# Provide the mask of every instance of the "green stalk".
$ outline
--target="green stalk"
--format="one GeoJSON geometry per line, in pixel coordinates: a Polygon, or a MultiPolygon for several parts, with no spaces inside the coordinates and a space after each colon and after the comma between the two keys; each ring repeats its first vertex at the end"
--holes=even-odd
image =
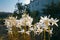
{"type": "Polygon", "coordinates": [[[49,40],[50,40],[50,27],[48,27],[49,29],[49,40]]]}
{"type": "Polygon", "coordinates": [[[19,40],[19,36],[17,28],[14,26],[12,27],[13,39],[14,40],[19,40]]]}
{"type": "Polygon", "coordinates": [[[44,31],[44,40],[46,40],[45,32],[45,28],[44,31]]]}
{"type": "Polygon", "coordinates": [[[42,40],[43,33],[41,33],[41,40],[42,40]]]}
{"type": "Polygon", "coordinates": [[[24,40],[25,40],[25,38],[26,26],[23,28],[25,29],[24,34],[24,40]]]}

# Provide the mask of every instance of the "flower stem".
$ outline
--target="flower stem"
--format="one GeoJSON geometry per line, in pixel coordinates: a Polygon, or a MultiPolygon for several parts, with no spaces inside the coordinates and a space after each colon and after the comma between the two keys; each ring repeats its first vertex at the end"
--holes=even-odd
{"type": "Polygon", "coordinates": [[[45,28],[44,31],[44,40],[46,40],[45,32],[45,28]]]}
{"type": "Polygon", "coordinates": [[[48,27],[49,29],[49,40],[50,40],[50,27],[48,27]]]}
{"type": "Polygon", "coordinates": [[[24,28],[25,32],[24,30],[24,40],[25,40],[25,38],[26,26],[24,28]]]}

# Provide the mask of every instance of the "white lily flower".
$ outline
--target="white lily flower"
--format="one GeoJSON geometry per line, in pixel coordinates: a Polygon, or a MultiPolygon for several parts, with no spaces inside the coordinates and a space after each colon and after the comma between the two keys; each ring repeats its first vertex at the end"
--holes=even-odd
{"type": "Polygon", "coordinates": [[[6,28],[11,27],[9,21],[7,20],[5,20],[5,25],[8,27],[6,28]]]}
{"type": "Polygon", "coordinates": [[[30,35],[30,31],[26,31],[26,34],[30,35]]]}
{"type": "Polygon", "coordinates": [[[32,27],[29,28],[30,31],[34,31],[34,28],[32,27]]]}
{"type": "Polygon", "coordinates": [[[23,13],[21,20],[20,18],[21,22],[21,23],[23,26],[27,26],[31,27],[31,25],[33,20],[34,19],[28,16],[30,15],[24,14],[23,13]]]}
{"type": "Polygon", "coordinates": [[[13,26],[16,25],[16,18],[12,17],[7,18],[9,19],[5,19],[5,25],[9,26],[13,26]]]}
{"type": "Polygon", "coordinates": [[[17,32],[23,33],[26,31],[23,29],[20,31],[17,32]]]}
{"type": "Polygon", "coordinates": [[[52,33],[53,29],[52,27],[50,30],[46,30],[46,33],[47,31],[50,35],[51,37],[53,33],[53,31],[52,33]]]}
{"type": "Polygon", "coordinates": [[[39,34],[44,31],[42,30],[44,29],[39,29],[41,28],[39,26],[34,32],[35,34],[39,34]]]}
{"type": "Polygon", "coordinates": [[[35,34],[39,34],[44,30],[40,27],[42,26],[38,23],[37,22],[34,26],[34,32],[35,34]]]}
{"type": "Polygon", "coordinates": [[[47,29],[49,28],[44,24],[46,23],[40,22],[37,24],[37,27],[41,27],[41,28],[46,30],[47,29]]]}
{"type": "Polygon", "coordinates": [[[31,22],[27,21],[29,22],[26,22],[26,25],[30,27],[32,26],[31,22]]]}
{"type": "Polygon", "coordinates": [[[8,33],[11,33],[12,35],[12,27],[16,25],[16,18],[12,17],[7,18],[9,19],[5,19],[5,25],[6,25],[8,29],[8,33]]]}
{"type": "Polygon", "coordinates": [[[50,24],[50,20],[49,17],[45,16],[46,17],[41,17],[40,23],[41,22],[42,22],[47,26],[51,25],[50,24]]]}
{"type": "Polygon", "coordinates": [[[56,24],[54,25],[58,26],[57,22],[59,21],[59,20],[51,18],[51,21],[49,21],[53,24],[52,25],[56,24]]]}
{"type": "Polygon", "coordinates": [[[21,24],[20,20],[16,20],[16,27],[21,28],[21,24]]]}
{"type": "Polygon", "coordinates": [[[50,34],[54,34],[51,32],[53,31],[53,27],[50,31],[50,34]]]}

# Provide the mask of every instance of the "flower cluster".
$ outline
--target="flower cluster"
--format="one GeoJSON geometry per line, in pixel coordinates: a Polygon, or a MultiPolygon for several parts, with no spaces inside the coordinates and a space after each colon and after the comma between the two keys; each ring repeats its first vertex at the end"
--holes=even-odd
{"type": "Polygon", "coordinates": [[[8,32],[12,33],[12,28],[11,30],[12,26],[15,26],[16,24],[16,22],[17,18],[15,18],[11,16],[12,17],[8,17],[8,19],[5,19],[5,25],[7,26],[8,30],[8,32]]]}
{"type": "Polygon", "coordinates": [[[47,17],[48,16],[44,16],[43,18],[42,16],[39,22],[35,24],[34,30],[35,34],[39,34],[45,30],[47,32],[51,34],[52,34],[53,28],[50,28],[50,24],[51,26],[55,25],[58,26],[57,23],[59,20],[47,17]]]}
{"type": "Polygon", "coordinates": [[[22,16],[23,17],[18,20],[16,19],[18,18],[10,17],[7,19],[5,19],[5,24],[10,32],[11,30],[12,32],[11,27],[15,26],[21,29],[21,30],[17,32],[23,33],[24,33],[24,32],[28,34],[32,31],[36,34],[39,34],[45,30],[45,31],[50,33],[51,34],[52,34],[53,28],[50,29],[49,27],[51,24],[51,26],[55,25],[58,26],[57,23],[59,20],[51,18],[46,16],[42,17],[41,18],[39,22],[33,25],[32,26],[33,19],[34,18],[32,18],[28,15],[27,14],[23,14],[22,16]],[[27,31],[21,27],[24,26],[24,27],[28,26],[28,31],[27,31]]]}

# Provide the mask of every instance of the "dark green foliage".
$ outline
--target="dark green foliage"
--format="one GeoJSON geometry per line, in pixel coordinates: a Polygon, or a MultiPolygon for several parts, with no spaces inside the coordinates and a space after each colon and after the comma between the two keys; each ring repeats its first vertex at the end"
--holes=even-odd
{"type": "Polygon", "coordinates": [[[51,4],[46,6],[46,9],[43,9],[43,13],[46,15],[51,15],[51,17],[55,18],[59,18],[60,16],[60,4],[59,6],[60,3],[56,4],[52,3],[51,4]]]}
{"type": "Polygon", "coordinates": [[[8,17],[10,15],[12,15],[12,13],[6,12],[0,12],[0,19],[2,19],[8,17]]]}
{"type": "Polygon", "coordinates": [[[24,5],[26,13],[29,14],[30,13],[30,9],[29,9],[28,5],[24,4],[26,5],[24,5]]]}
{"type": "Polygon", "coordinates": [[[18,13],[22,12],[22,11],[24,8],[22,4],[23,3],[18,3],[16,4],[17,10],[20,12],[18,13]]]}
{"type": "Polygon", "coordinates": [[[22,10],[24,10],[24,5],[23,7],[22,3],[16,3],[16,8],[17,8],[14,12],[13,16],[16,17],[17,15],[18,19],[21,18],[22,14],[22,10]]]}
{"type": "Polygon", "coordinates": [[[33,19],[33,24],[39,21],[40,17],[39,16],[39,11],[34,11],[30,13],[30,15],[33,19]]]}

